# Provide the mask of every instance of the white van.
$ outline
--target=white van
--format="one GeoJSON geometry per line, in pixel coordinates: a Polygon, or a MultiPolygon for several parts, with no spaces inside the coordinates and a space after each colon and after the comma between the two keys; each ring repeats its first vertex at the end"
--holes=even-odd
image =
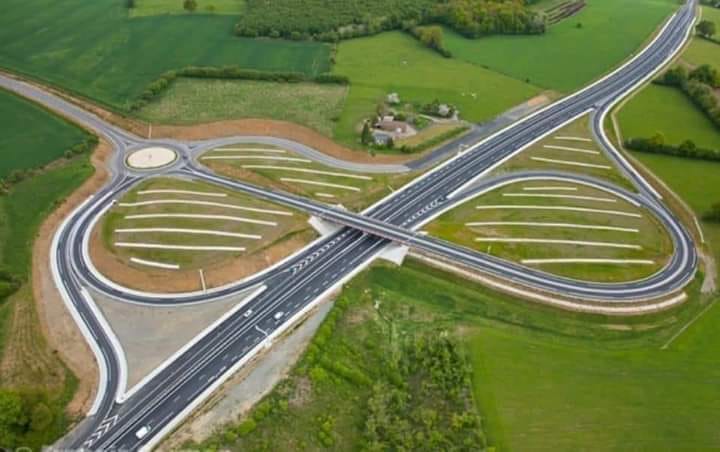
{"type": "Polygon", "coordinates": [[[146,425],[142,427],[135,433],[135,436],[139,439],[141,439],[145,437],[150,431],[150,427],[146,425]]]}
{"type": "Polygon", "coordinates": [[[282,311],[278,311],[274,316],[275,321],[277,322],[281,320],[284,316],[284,312],[282,311]]]}

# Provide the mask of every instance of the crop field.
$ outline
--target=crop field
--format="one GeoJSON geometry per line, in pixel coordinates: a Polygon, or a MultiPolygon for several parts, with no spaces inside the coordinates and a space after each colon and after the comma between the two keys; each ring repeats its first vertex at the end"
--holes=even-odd
{"type": "Polygon", "coordinates": [[[459,110],[462,118],[475,123],[490,119],[508,109],[540,93],[537,87],[456,59],[446,59],[424,47],[410,36],[399,32],[390,32],[371,37],[344,41],[339,44],[336,64],[333,69],[334,73],[348,76],[352,83],[344,109],[335,129],[335,138],[345,144],[357,146],[359,137],[358,128],[362,125],[362,120],[375,114],[376,105],[392,92],[397,92],[403,102],[429,103],[436,99],[443,103],[455,105],[459,110]]]}
{"type": "Polygon", "coordinates": [[[0,90],[0,120],[3,125],[3,133],[0,137],[0,147],[2,154],[0,161],[0,179],[4,178],[14,170],[22,170],[40,167],[62,156],[65,151],[85,138],[85,133],[80,129],[71,125],[62,119],[49,113],[45,110],[33,103],[22,99],[6,91],[0,90]]]}
{"type": "Polygon", "coordinates": [[[641,47],[662,22],[679,4],[674,0],[588,0],[587,5],[580,13],[549,28],[546,34],[539,36],[493,36],[475,40],[466,39],[446,29],[445,45],[455,57],[541,87],[562,92],[572,92],[609,71],[641,47]]]}
{"type": "Polygon", "coordinates": [[[175,124],[208,122],[227,119],[250,118],[264,118],[288,121],[307,126],[330,137],[336,121],[340,115],[348,89],[346,86],[308,83],[281,83],[258,81],[235,81],[180,78],[156,101],[150,103],[138,113],[142,118],[158,123],[170,123],[175,124]]]}
{"type": "Polygon", "coordinates": [[[630,138],[640,137],[649,138],[658,133],[662,133],[668,143],[679,145],[685,140],[692,139],[698,146],[716,149],[720,149],[720,131],[692,102],[683,92],[675,88],[655,85],[648,85],[625,104],[618,114],[623,137],[630,138]]]}
{"type": "MultiPolygon", "coordinates": [[[[137,17],[170,14],[189,14],[183,7],[183,2],[178,0],[135,0],[136,6],[130,10],[131,17],[137,17]]],[[[240,15],[244,9],[245,0],[200,0],[198,3],[198,9],[192,14],[215,14],[240,15]]]]}
{"type": "Polygon", "coordinates": [[[543,180],[512,184],[479,197],[456,208],[438,218],[426,228],[430,234],[470,248],[552,273],[583,280],[611,282],[641,279],[654,273],[665,265],[672,251],[672,242],[660,224],[648,213],[606,192],[580,185],[543,180]]]}
{"type": "Polygon", "coordinates": [[[260,201],[249,196],[204,183],[164,179],[152,179],[140,185],[124,196],[114,208],[109,211],[101,225],[103,244],[126,264],[147,269],[147,262],[183,269],[215,268],[232,259],[243,258],[250,259],[309,229],[306,216],[283,207],[260,201]]]}
{"type": "Polygon", "coordinates": [[[620,186],[634,191],[634,188],[628,179],[618,172],[613,163],[593,140],[588,116],[584,116],[574,121],[542,140],[526,149],[506,162],[495,170],[495,174],[524,170],[547,170],[579,173],[601,179],[606,179],[620,186]]]}
{"type": "Polygon", "coordinates": [[[323,165],[292,151],[268,145],[243,143],[226,146],[209,151],[200,157],[200,162],[221,174],[258,185],[297,194],[330,204],[340,204],[352,210],[361,210],[410,180],[415,174],[388,175],[380,174],[363,174],[323,165]]]}
{"type": "Polygon", "coordinates": [[[294,71],[315,75],[329,70],[329,47],[323,44],[235,38],[231,33],[236,17],[216,15],[172,15],[129,18],[123,2],[114,0],[71,0],[60,2],[49,0],[8,0],[3,5],[3,13],[0,17],[0,66],[47,81],[118,109],[124,109],[153,81],[165,71],[193,65],[219,66],[234,65],[249,69],[272,71],[294,71]]]}

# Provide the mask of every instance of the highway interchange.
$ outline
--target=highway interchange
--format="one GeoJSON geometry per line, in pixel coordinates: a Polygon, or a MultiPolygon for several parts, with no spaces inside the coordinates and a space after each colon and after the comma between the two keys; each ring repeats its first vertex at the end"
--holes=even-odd
{"type": "MultiPolygon", "coordinates": [[[[187,143],[171,140],[144,140],[127,133],[72,104],[34,86],[0,76],[0,85],[53,109],[107,139],[115,149],[111,182],[67,217],[54,238],[51,263],[58,288],[95,353],[101,372],[101,389],[90,416],[73,433],[64,446],[73,448],[134,450],[153,447],[220,384],[325,295],[356,275],[394,242],[535,291],[572,299],[579,303],[606,308],[649,305],[681,290],[692,280],[698,264],[692,236],[664,205],[661,198],[609,142],[603,131],[603,119],[610,108],[667,63],[686,42],[695,20],[695,1],[690,1],[673,16],[652,43],[621,68],[590,86],[473,145],[359,214],[289,194],[270,190],[218,176],[198,163],[198,155],[231,139],[187,143]],[[171,294],[142,293],[117,286],[94,269],[87,254],[89,232],[112,202],[145,178],[160,174],[192,177],[304,211],[342,227],[301,250],[282,263],[248,279],[203,293],[171,294]],[[544,273],[420,234],[416,231],[442,213],[482,193],[518,180],[566,180],[604,190],[652,212],[670,233],[675,251],[667,266],[651,277],[640,281],[618,284],[580,282],[544,273]],[[125,363],[115,337],[93,302],[88,288],[123,301],[157,305],[207,302],[252,290],[253,294],[242,309],[230,314],[128,396],[125,392],[125,363]],[[589,177],[553,172],[530,172],[488,177],[490,171],[525,148],[578,117],[591,111],[595,137],[637,188],[637,194],[589,177]],[[127,152],[152,145],[168,146],[182,156],[173,165],[158,172],[146,173],[130,170],[123,163],[127,152]],[[146,425],[151,432],[139,439],[136,433],[146,425]],[[251,308],[254,314],[248,319],[241,314],[251,308]],[[282,310],[282,321],[274,318],[282,310]]],[[[403,169],[391,166],[356,169],[389,172],[403,169]]]]}

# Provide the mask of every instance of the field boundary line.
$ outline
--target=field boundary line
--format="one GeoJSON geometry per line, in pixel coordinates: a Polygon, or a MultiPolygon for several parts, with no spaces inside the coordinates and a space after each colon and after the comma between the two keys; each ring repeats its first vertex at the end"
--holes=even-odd
{"type": "Polygon", "coordinates": [[[717,299],[709,303],[705,308],[686,324],[667,341],[661,348],[661,350],[665,350],[680,336],[701,317],[715,305],[717,301],[717,299]]]}

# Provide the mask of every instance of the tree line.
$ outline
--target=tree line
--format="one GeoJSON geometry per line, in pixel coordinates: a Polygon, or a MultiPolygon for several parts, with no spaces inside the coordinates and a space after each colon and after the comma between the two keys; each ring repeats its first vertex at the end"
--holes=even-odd
{"type": "Polygon", "coordinates": [[[527,7],[529,0],[367,0],[361,3],[350,0],[277,0],[270,2],[264,0],[248,0],[244,13],[234,30],[239,36],[281,38],[295,40],[307,40],[312,39],[325,42],[335,42],[346,39],[376,34],[383,31],[404,29],[411,30],[417,26],[435,23],[445,24],[463,34],[473,38],[489,34],[502,33],[541,33],[545,31],[545,18],[543,14],[535,12],[527,7]]]}

